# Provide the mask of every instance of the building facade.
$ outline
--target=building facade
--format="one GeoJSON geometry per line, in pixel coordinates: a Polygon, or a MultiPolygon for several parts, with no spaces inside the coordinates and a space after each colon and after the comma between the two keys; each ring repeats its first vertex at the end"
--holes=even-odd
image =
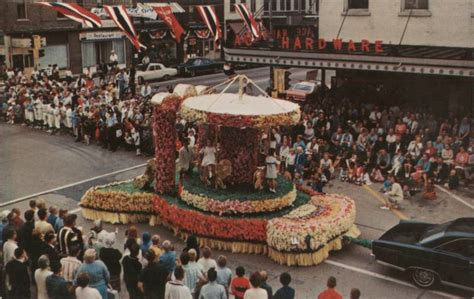
{"type": "Polygon", "coordinates": [[[334,85],[349,84],[376,89],[384,88],[383,100],[404,105],[423,105],[442,114],[450,111],[461,112],[472,111],[474,106],[474,16],[473,12],[474,0],[453,0],[448,2],[440,0],[334,0],[319,2],[319,20],[316,31],[302,24],[295,26],[274,26],[273,38],[265,44],[242,41],[233,42],[226,50],[226,59],[237,62],[267,64],[284,67],[300,67],[318,69],[324,74],[326,70],[335,70],[334,85]]]}

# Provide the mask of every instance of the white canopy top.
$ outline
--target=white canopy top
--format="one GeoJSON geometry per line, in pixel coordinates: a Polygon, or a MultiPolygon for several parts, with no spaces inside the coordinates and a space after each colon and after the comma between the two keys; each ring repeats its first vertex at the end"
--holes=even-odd
{"type": "Polygon", "coordinates": [[[288,101],[262,96],[253,96],[244,94],[241,99],[239,94],[232,94],[226,93],[224,94],[216,94],[197,96],[186,99],[183,104],[186,108],[200,111],[218,114],[243,115],[253,116],[272,115],[284,114],[286,113],[299,111],[299,106],[296,104],[288,101]]]}

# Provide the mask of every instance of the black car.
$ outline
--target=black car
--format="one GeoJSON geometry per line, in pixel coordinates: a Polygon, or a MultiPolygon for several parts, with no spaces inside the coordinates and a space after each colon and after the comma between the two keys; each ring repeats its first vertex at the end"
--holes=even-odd
{"type": "Polygon", "coordinates": [[[406,272],[417,286],[423,288],[432,288],[439,283],[464,289],[474,292],[474,218],[460,218],[453,221],[441,224],[434,224],[403,221],[382,235],[380,239],[374,241],[372,251],[377,261],[383,264],[406,272]]]}
{"type": "Polygon", "coordinates": [[[178,65],[177,70],[178,68],[178,74],[185,76],[190,76],[192,77],[199,74],[214,73],[222,70],[225,63],[206,58],[191,58],[185,63],[178,65]]]}

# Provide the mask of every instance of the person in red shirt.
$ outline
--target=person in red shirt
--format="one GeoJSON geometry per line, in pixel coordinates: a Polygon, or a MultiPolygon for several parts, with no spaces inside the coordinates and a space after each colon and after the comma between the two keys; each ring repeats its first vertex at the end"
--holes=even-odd
{"type": "Polygon", "coordinates": [[[336,279],[336,278],[332,276],[328,278],[327,285],[327,289],[319,294],[317,298],[318,299],[341,299],[343,298],[341,294],[336,291],[335,288],[337,284],[336,279]]]}
{"type": "Polygon", "coordinates": [[[250,283],[248,279],[244,276],[245,274],[245,269],[241,266],[240,266],[236,268],[236,273],[237,277],[233,278],[231,282],[230,289],[231,287],[231,292],[235,297],[235,299],[243,299],[245,291],[250,288],[250,283]]]}

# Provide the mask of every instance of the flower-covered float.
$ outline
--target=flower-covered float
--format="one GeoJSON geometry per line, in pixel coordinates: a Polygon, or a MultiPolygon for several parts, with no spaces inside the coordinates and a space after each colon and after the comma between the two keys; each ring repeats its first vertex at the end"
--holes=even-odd
{"type": "Polygon", "coordinates": [[[170,229],[178,236],[185,238],[189,235],[197,235],[201,245],[234,252],[264,254],[281,264],[306,266],[318,264],[326,259],[330,251],[341,249],[343,236],[357,237],[360,233],[355,225],[356,210],[354,201],[347,196],[319,194],[304,186],[297,186],[283,177],[276,178],[278,187],[275,194],[262,189],[262,170],[258,155],[260,135],[274,126],[292,125],[298,122],[301,113],[297,104],[264,96],[245,95],[242,88],[244,81],[253,84],[247,77],[239,75],[233,78],[229,84],[240,82],[240,92],[236,94],[208,94],[211,89],[202,89],[199,96],[195,88],[189,85],[178,85],[173,94],[161,93],[154,96],[154,129],[155,158],[150,160],[144,175],[131,180],[92,188],[82,197],[81,204],[84,217],[90,219],[100,219],[114,223],[148,221],[152,224],[160,224],[170,229]],[[207,171],[200,166],[180,177],[177,172],[176,159],[176,121],[193,122],[199,126],[195,151],[197,159],[195,165],[201,165],[200,152],[210,140],[218,145],[217,162],[214,169],[207,171]]]}

